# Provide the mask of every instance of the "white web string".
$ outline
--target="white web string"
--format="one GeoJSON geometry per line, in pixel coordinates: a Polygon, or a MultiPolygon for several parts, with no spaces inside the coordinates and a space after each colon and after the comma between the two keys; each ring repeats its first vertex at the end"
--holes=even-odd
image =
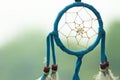
{"type": "Polygon", "coordinates": [[[77,50],[84,49],[88,48],[91,44],[93,44],[96,39],[98,32],[98,27],[99,27],[97,18],[96,17],[93,13],[93,12],[88,9],[84,7],[75,7],[70,9],[65,13],[64,14],[61,19],[58,26],[59,36],[63,44],[68,48],[72,50],[77,50]]]}

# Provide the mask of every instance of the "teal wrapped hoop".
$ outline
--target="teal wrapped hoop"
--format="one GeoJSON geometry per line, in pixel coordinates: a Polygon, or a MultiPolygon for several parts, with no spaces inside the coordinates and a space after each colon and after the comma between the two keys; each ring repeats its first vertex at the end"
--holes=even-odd
{"type": "Polygon", "coordinates": [[[82,55],[83,55],[89,52],[95,48],[99,42],[101,37],[101,33],[103,32],[103,23],[100,15],[98,11],[92,6],[88,4],[80,2],[76,2],[67,6],[62,10],[60,11],[54,23],[54,28],[53,33],[54,31],[54,37],[57,45],[64,51],[69,54],[77,56],[82,55]],[[71,50],[67,49],[61,41],[59,37],[58,30],[58,25],[61,18],[64,14],[65,12],[71,8],[76,7],[81,7],[81,6],[85,7],[91,10],[96,16],[98,20],[99,25],[98,34],[96,41],[85,50],[80,50],[76,52],[71,50]]]}

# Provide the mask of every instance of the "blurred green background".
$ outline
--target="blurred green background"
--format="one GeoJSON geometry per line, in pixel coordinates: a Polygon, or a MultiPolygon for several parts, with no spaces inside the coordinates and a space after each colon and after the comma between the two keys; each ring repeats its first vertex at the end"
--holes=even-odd
{"type": "MultiPolygon", "coordinates": [[[[23,0],[0,0],[0,80],[34,80],[41,76],[43,72],[43,68],[45,64],[43,62],[46,55],[46,38],[47,34],[51,31],[53,27],[53,23],[59,11],[65,6],[73,2],[75,0],[23,0]]],[[[120,15],[120,10],[119,6],[120,0],[84,0],[82,1],[93,5],[94,5],[97,10],[100,11],[102,17],[104,22],[104,27],[106,31],[107,35],[106,44],[106,52],[110,63],[110,67],[115,76],[120,76],[120,70],[119,72],[120,64],[120,48],[120,35],[120,20],[119,13],[120,15]]],[[[86,55],[83,59],[83,63],[79,74],[81,78],[81,80],[94,80],[94,76],[98,73],[99,69],[100,57],[100,49],[99,44],[93,51],[86,55]]],[[[76,57],[69,55],[68,55],[62,51],[56,46],[56,52],[57,62],[59,66],[58,73],[59,71],[60,80],[71,80],[73,75],[76,57]]]]}
{"type": "MultiPolygon", "coordinates": [[[[19,35],[6,45],[0,48],[0,80],[34,80],[40,76],[41,74],[42,76],[42,72],[44,65],[44,63],[43,63],[46,51],[46,41],[45,41],[47,34],[46,32],[35,29],[31,29],[33,30],[25,31],[22,34],[24,35],[19,35]]],[[[119,38],[120,30],[120,20],[114,20],[110,22],[109,26],[109,30],[107,30],[106,50],[110,64],[110,67],[115,75],[115,76],[119,76],[120,74],[119,67],[120,69],[120,48],[120,36],[119,38]]],[[[80,73],[79,73],[81,77],[81,80],[94,80],[93,77],[98,73],[99,69],[99,60],[100,54],[99,45],[98,47],[97,47],[90,53],[83,58],[83,62],[80,73]]],[[[56,50],[57,62],[59,66],[58,73],[59,71],[60,80],[71,80],[73,74],[75,63],[76,57],[69,55],[68,55],[63,52],[57,47],[56,46],[56,50]]]]}

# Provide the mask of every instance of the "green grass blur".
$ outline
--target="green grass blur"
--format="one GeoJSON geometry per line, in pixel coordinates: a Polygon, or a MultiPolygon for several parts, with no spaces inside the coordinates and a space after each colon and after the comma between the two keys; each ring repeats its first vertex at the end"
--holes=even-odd
{"type": "MultiPolygon", "coordinates": [[[[44,65],[43,63],[46,51],[46,40],[45,42],[46,36],[47,35],[45,32],[37,30],[38,31],[32,30],[34,31],[28,31],[22,35],[21,35],[17,37],[11,42],[9,43],[5,46],[0,49],[0,80],[33,80],[37,79],[41,74],[42,76],[42,72],[44,65]]],[[[120,20],[116,20],[109,24],[109,30],[107,30],[106,50],[106,52],[109,58],[108,57],[110,64],[110,68],[111,68],[113,73],[117,76],[120,76],[120,70],[119,72],[120,64],[120,42],[120,36],[119,38],[120,32],[120,20]]],[[[83,63],[81,67],[80,73],[81,80],[94,80],[93,77],[98,73],[99,69],[99,60],[100,54],[99,46],[97,46],[93,51],[86,55],[83,59],[83,63]]],[[[56,46],[56,52],[57,62],[59,66],[59,69],[58,69],[60,80],[72,80],[72,75],[73,75],[76,57],[66,54],[62,51],[56,46]]]]}

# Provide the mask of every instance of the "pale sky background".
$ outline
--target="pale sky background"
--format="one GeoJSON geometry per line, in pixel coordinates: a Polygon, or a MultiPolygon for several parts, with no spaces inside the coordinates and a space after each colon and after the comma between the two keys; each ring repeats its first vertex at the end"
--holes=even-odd
{"type": "MultiPolygon", "coordinates": [[[[21,33],[25,30],[30,28],[31,29],[39,29],[39,31],[48,31],[48,32],[52,30],[54,21],[59,11],[65,7],[65,6],[70,4],[74,2],[74,0],[0,0],[0,47],[4,46],[6,44],[19,34],[21,33]]],[[[120,0],[83,0],[81,1],[92,5],[100,12],[100,13],[104,22],[104,27],[108,29],[109,29],[109,26],[107,26],[109,22],[116,18],[120,19],[119,13],[120,15],[120,0]]]]}

